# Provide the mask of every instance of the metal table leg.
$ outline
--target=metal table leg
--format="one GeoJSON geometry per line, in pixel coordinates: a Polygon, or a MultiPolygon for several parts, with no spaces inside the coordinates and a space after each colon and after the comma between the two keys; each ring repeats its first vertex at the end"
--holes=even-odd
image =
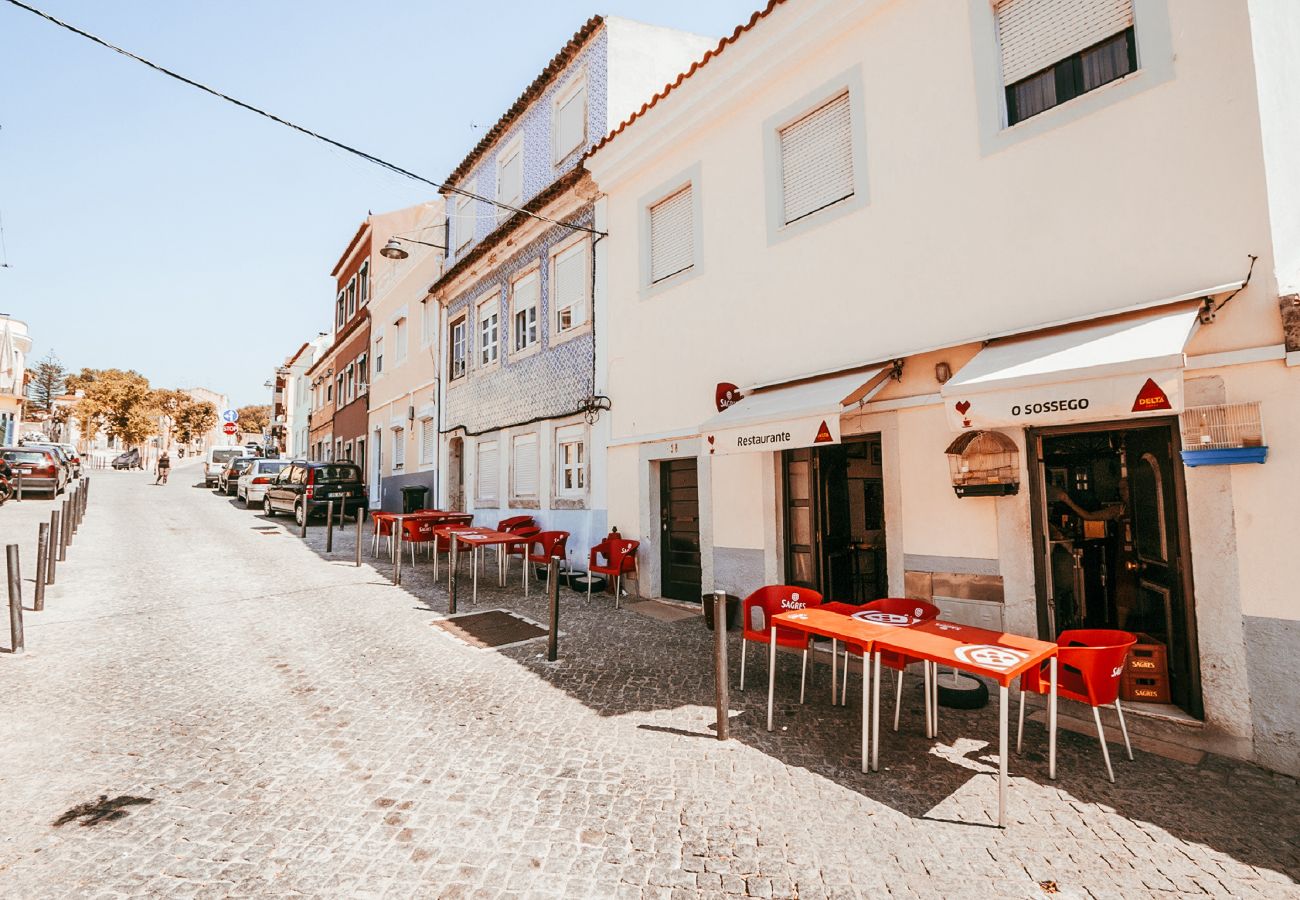
{"type": "MultiPolygon", "coordinates": [[[[838,684],[837,677],[837,671],[838,643],[837,639],[832,638],[832,672],[831,695],[832,706],[835,706],[837,702],[837,688],[838,684]]],[[[847,682],[847,670],[844,677],[847,682]]]]}
{"type": "Polygon", "coordinates": [[[767,716],[767,729],[770,733],[773,729],[774,695],[774,690],[776,655],[776,629],[773,625],[770,629],[769,674],[769,682],[767,716]]]}
{"type": "Polygon", "coordinates": [[[927,739],[934,738],[933,727],[933,722],[931,714],[930,705],[932,694],[931,684],[932,668],[930,661],[923,661],[925,707],[924,711],[925,715],[925,734],[927,739]]]}
{"type": "Polygon", "coordinates": [[[1049,661],[1049,676],[1050,682],[1049,705],[1049,778],[1056,779],[1056,750],[1057,728],[1057,659],[1054,655],[1049,661]]]}
{"type": "Polygon", "coordinates": [[[1008,774],[1008,687],[1002,684],[999,688],[999,762],[998,785],[998,826],[1006,828],[1006,801],[1008,774]]]}
{"type": "Polygon", "coordinates": [[[475,544],[472,549],[471,562],[473,573],[472,603],[477,604],[477,585],[479,566],[478,564],[481,547],[475,544]]]}
{"type": "MultiPolygon", "coordinates": [[[[870,669],[867,663],[867,658],[864,654],[863,661],[862,711],[862,734],[861,769],[864,774],[869,772],[869,755],[872,745],[870,734],[870,669]]],[[[845,678],[847,684],[847,659],[845,678]]]]}
{"type": "MultiPolygon", "coordinates": [[[[872,771],[879,771],[878,763],[880,736],[879,724],[880,712],[880,691],[882,656],[881,651],[877,650],[872,654],[872,704],[872,771]]],[[[863,660],[865,678],[867,663],[867,657],[864,651],[863,660]]],[[[864,680],[864,690],[866,685],[864,680]]]]}

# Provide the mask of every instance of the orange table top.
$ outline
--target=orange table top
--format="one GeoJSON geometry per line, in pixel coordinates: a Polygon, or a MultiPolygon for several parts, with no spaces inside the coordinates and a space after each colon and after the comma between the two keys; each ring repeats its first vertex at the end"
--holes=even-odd
{"type": "Polygon", "coordinates": [[[836,610],[817,607],[810,607],[805,609],[782,612],[772,617],[772,625],[836,639],[869,648],[876,639],[889,628],[861,620],[836,610]]]}
{"type": "Polygon", "coordinates": [[[892,650],[913,658],[926,660],[990,678],[1002,686],[1008,686],[1020,675],[1056,655],[1058,648],[1056,644],[1018,635],[936,620],[908,627],[886,627],[876,636],[872,650],[892,650]]]}
{"type": "Polygon", "coordinates": [[[487,529],[470,531],[455,530],[452,525],[452,532],[462,543],[480,546],[520,542],[526,539],[516,534],[505,532],[492,531],[487,529]]]}

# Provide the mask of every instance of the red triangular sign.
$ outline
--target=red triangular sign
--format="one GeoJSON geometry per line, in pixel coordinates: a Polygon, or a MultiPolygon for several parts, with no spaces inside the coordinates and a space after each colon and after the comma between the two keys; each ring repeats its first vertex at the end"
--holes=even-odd
{"type": "Polygon", "coordinates": [[[1172,411],[1173,408],[1166,394],[1153,379],[1148,378],[1136,397],[1132,410],[1135,413],[1165,410],[1172,411]]]}
{"type": "Polygon", "coordinates": [[[814,443],[833,443],[834,441],[826,422],[823,420],[814,440],[814,443]]]}

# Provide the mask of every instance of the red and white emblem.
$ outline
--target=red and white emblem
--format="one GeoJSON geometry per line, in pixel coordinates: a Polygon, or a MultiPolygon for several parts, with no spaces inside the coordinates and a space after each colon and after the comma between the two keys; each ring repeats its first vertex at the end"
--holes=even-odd
{"type": "Polygon", "coordinates": [[[878,625],[905,627],[915,624],[921,620],[904,614],[890,613],[881,611],[869,610],[852,613],[852,618],[878,625]]]}
{"type": "Polygon", "coordinates": [[[1029,657],[1029,653],[1005,647],[993,645],[963,645],[954,649],[954,654],[962,661],[985,668],[1000,671],[1005,671],[1015,667],[1029,657]]]}

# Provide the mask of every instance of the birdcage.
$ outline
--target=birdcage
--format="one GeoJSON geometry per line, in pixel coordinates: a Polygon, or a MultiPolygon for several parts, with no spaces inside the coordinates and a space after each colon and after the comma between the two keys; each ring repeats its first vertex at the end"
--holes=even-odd
{"type": "Polygon", "coordinates": [[[1192,407],[1185,410],[1180,417],[1183,446],[1182,453],[1184,464],[1190,467],[1266,462],[1268,448],[1264,440],[1259,402],[1244,402],[1240,403],[1192,407]]]}
{"type": "Polygon", "coordinates": [[[993,431],[970,431],[962,434],[949,445],[945,452],[948,458],[953,489],[958,497],[975,496],[1001,496],[1017,494],[1019,486],[1019,452],[1015,442],[1002,433],[993,431]]]}

